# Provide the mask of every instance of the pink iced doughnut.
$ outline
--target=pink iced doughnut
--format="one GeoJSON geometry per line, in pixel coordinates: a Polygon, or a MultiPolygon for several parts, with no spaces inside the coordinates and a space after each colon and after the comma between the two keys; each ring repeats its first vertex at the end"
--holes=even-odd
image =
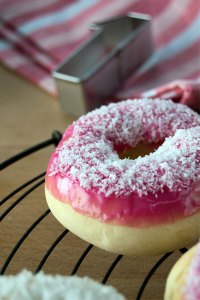
{"type": "Polygon", "coordinates": [[[167,279],[165,291],[165,295],[164,300],[200,300],[200,242],[193,247],[181,257],[173,267],[167,279]]]}
{"type": "Polygon", "coordinates": [[[187,245],[197,240],[199,235],[200,201],[200,116],[184,105],[176,104],[169,100],[134,99],[104,106],[80,118],[66,130],[60,143],[51,158],[48,166],[46,178],[46,196],[48,204],[56,218],[65,226],[75,234],[99,247],[109,251],[124,254],[155,254],[173,250],[187,245]],[[157,150],[142,157],[133,158],[123,158],[131,153],[140,152],[149,152],[156,146],[157,150]]]}

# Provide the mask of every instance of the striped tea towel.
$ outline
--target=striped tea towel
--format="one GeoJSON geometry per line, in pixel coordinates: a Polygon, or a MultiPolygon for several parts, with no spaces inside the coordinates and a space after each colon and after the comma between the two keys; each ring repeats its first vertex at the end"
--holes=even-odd
{"type": "Polygon", "coordinates": [[[116,96],[116,98],[125,98],[148,90],[174,80],[181,79],[198,80],[200,73],[200,0],[97,0],[20,0],[0,0],[0,61],[9,68],[13,70],[18,74],[24,77],[51,94],[57,96],[57,91],[56,86],[51,74],[52,70],[77,47],[88,38],[90,34],[88,28],[89,24],[93,22],[98,22],[116,16],[123,15],[129,12],[136,12],[148,14],[152,17],[152,24],[153,36],[155,47],[155,52],[141,68],[129,78],[121,90],[116,96]]]}

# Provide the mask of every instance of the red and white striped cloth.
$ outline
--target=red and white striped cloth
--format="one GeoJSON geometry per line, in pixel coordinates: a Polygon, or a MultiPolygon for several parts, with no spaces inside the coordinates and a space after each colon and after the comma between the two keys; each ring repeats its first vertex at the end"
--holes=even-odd
{"type": "Polygon", "coordinates": [[[51,75],[51,71],[78,46],[89,37],[89,32],[88,27],[91,22],[101,21],[111,17],[123,15],[129,12],[137,12],[152,15],[152,22],[153,36],[155,47],[155,52],[145,64],[136,73],[131,76],[118,94],[113,96],[120,98],[125,98],[131,95],[137,94],[178,79],[186,79],[198,81],[200,76],[200,0],[97,0],[47,0],[43,1],[39,0],[30,1],[26,0],[0,0],[0,61],[18,74],[28,79],[48,92],[53,95],[57,96],[57,91],[55,83],[51,75]]]}

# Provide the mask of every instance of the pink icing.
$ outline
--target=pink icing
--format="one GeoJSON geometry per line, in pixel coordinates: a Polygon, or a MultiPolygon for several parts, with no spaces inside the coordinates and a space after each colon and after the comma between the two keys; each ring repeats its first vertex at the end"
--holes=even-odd
{"type": "Polygon", "coordinates": [[[186,283],[183,289],[183,293],[184,297],[183,300],[199,300],[200,298],[200,243],[197,245],[197,249],[189,267],[188,271],[187,271],[185,279],[186,283]]]}
{"type": "Polygon", "coordinates": [[[194,112],[184,105],[158,99],[152,100],[142,99],[140,100],[128,100],[102,107],[82,117],[67,129],[56,151],[52,156],[47,170],[46,185],[53,195],[62,201],[70,203],[74,209],[90,216],[95,217],[107,222],[113,222],[138,226],[146,226],[150,223],[172,222],[179,218],[196,213],[200,208],[199,198],[200,174],[200,126],[200,117],[194,112]],[[120,159],[117,150],[134,146],[141,142],[150,143],[157,143],[166,140],[154,153],[135,159],[120,159]]]}

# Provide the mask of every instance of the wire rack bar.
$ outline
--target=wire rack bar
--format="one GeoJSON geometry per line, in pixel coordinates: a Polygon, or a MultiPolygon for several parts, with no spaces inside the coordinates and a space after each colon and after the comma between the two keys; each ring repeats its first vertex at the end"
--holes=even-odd
{"type": "Polygon", "coordinates": [[[150,270],[144,280],[140,288],[136,297],[136,300],[140,300],[142,295],[143,295],[144,290],[148,283],[151,278],[155,272],[160,266],[173,252],[169,252],[162,256],[150,270]]]}
{"type": "Polygon", "coordinates": [[[105,284],[109,278],[112,272],[120,260],[122,259],[123,255],[118,255],[117,258],[116,258],[108,269],[108,270],[105,275],[102,281],[103,284],[105,284]]]}
{"type": "Polygon", "coordinates": [[[183,255],[185,253],[189,250],[187,248],[183,248],[179,250],[183,255]]]}
{"type": "Polygon", "coordinates": [[[45,176],[46,172],[44,172],[26,182],[25,183],[14,190],[6,196],[0,201],[0,206],[4,204],[4,203],[10,199],[16,194],[25,188],[39,179],[45,176]]]}
{"type": "MultiPolygon", "coordinates": [[[[140,300],[146,286],[149,281],[155,272],[160,266],[173,252],[168,252],[170,253],[167,253],[160,258],[152,268],[147,275],[144,280],[142,285],[141,285],[140,289],[136,298],[136,300],[140,300]]],[[[189,250],[187,248],[183,248],[179,250],[182,254],[183,254],[189,250]]]]}
{"type": "Polygon", "coordinates": [[[93,247],[92,243],[91,245],[90,243],[89,245],[82,254],[75,265],[71,273],[71,275],[75,275],[84,259],[93,247]]]}
{"type": "Polygon", "coordinates": [[[19,249],[22,244],[29,235],[40,222],[50,213],[50,210],[48,209],[37,219],[36,220],[23,235],[18,241],[14,247],[5,261],[5,262],[0,272],[0,275],[3,275],[5,272],[12,259],[16,253],[19,249]]]}
{"type": "Polygon", "coordinates": [[[0,170],[2,170],[7,167],[21,159],[41,149],[53,144],[56,146],[58,144],[62,137],[62,134],[58,131],[54,131],[51,138],[33,146],[15,155],[4,161],[0,164],[0,170]]]}
{"type": "Polygon", "coordinates": [[[27,149],[4,161],[0,164],[0,170],[2,170],[7,167],[21,159],[35,152],[52,144],[53,144],[53,140],[52,138],[45,141],[27,149]]]}
{"type": "Polygon", "coordinates": [[[67,234],[70,231],[67,229],[63,231],[53,243],[46,252],[42,258],[42,259],[39,264],[35,271],[35,273],[37,273],[41,270],[48,258],[55,248],[59,243],[67,234]]]}
{"type": "Polygon", "coordinates": [[[19,198],[8,207],[0,217],[0,222],[5,218],[12,209],[24,199],[24,198],[38,187],[44,183],[45,179],[40,180],[38,183],[37,183],[34,185],[20,196],[19,198]]]}

